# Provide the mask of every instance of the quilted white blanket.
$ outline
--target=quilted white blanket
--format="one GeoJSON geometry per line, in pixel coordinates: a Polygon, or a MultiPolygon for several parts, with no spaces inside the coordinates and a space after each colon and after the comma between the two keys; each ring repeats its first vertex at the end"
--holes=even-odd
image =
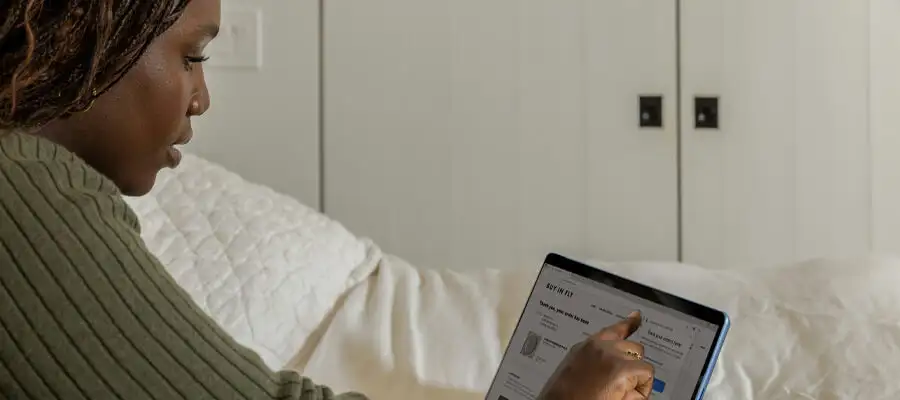
{"type": "MultiPolygon", "coordinates": [[[[240,341],[260,352],[272,368],[292,367],[334,388],[361,390],[376,399],[482,399],[530,289],[539,262],[517,271],[487,270],[463,273],[417,269],[397,257],[382,254],[373,243],[353,236],[334,221],[264,187],[253,185],[216,165],[188,155],[180,171],[164,171],[152,195],[130,201],[142,219],[144,238],[173,274],[206,311],[240,341]]],[[[728,311],[734,324],[706,399],[900,399],[900,382],[893,374],[900,369],[900,259],[876,258],[857,260],[821,260],[779,268],[731,271],[706,269],[690,265],[649,263],[617,264],[593,262],[598,266],[728,311]]]]}

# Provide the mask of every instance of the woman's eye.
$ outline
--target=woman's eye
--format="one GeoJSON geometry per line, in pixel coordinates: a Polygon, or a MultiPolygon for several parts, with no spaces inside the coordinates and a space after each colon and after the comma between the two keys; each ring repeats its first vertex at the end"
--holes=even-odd
{"type": "Polygon", "coordinates": [[[209,57],[205,56],[199,56],[201,57],[193,56],[187,56],[189,57],[185,57],[185,67],[188,69],[192,69],[194,64],[198,63],[202,63],[209,60],[209,57]]]}

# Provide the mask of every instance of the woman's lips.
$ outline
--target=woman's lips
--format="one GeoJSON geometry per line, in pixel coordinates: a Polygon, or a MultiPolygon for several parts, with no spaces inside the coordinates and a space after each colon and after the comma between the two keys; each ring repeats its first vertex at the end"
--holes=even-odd
{"type": "Polygon", "coordinates": [[[193,134],[192,128],[187,130],[181,135],[179,137],[174,144],[177,145],[182,145],[187,144],[191,141],[193,134]]]}
{"type": "Polygon", "coordinates": [[[191,129],[189,129],[182,133],[179,137],[172,145],[167,148],[167,161],[168,167],[172,168],[176,168],[180,163],[183,157],[182,153],[176,146],[184,145],[189,143],[192,139],[193,133],[191,129]]]}
{"type": "Polygon", "coordinates": [[[181,151],[174,146],[167,147],[167,157],[168,167],[173,169],[177,167],[180,163],[182,159],[182,155],[181,151]]]}

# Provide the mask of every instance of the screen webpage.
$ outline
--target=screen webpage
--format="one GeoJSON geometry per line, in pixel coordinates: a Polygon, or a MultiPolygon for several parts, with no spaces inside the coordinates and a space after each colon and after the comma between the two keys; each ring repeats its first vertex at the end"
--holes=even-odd
{"type": "Polygon", "coordinates": [[[640,311],[644,320],[640,328],[628,339],[643,344],[645,351],[644,359],[655,367],[655,378],[651,398],[655,400],[690,400],[702,373],[706,358],[714,342],[717,326],[619,290],[587,279],[551,265],[544,265],[487,396],[487,400],[530,400],[536,398],[571,346],[582,341],[606,327],[623,319],[633,311],[640,311]]]}

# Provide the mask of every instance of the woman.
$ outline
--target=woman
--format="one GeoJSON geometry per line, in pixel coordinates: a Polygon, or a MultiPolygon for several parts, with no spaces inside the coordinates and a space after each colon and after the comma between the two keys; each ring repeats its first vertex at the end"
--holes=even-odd
{"type": "MultiPolygon", "coordinates": [[[[356,394],[335,395],[290,371],[270,372],[257,356],[235,342],[194,304],[141,242],[137,218],[120,196],[147,194],[161,168],[178,166],[181,155],[175,147],[192,139],[190,118],[202,115],[211,105],[202,69],[204,47],[216,36],[220,15],[220,0],[6,0],[0,4],[0,270],[0,390],[9,399],[288,399],[364,398],[356,394]]],[[[641,360],[642,346],[624,339],[639,326],[639,315],[606,329],[576,348],[544,390],[546,399],[604,399],[647,398],[653,369],[641,360]]]]}

